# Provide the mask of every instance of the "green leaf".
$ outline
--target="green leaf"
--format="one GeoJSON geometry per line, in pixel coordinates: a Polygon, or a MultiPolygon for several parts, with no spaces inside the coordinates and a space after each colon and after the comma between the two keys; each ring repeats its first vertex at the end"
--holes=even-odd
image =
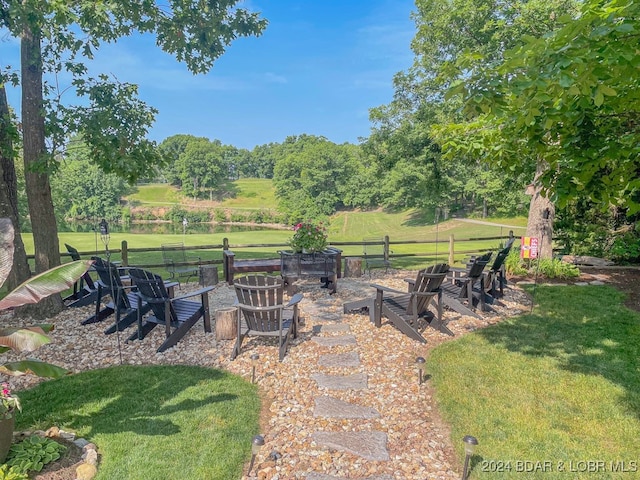
{"type": "Polygon", "coordinates": [[[56,267],[31,278],[19,286],[0,301],[0,311],[8,308],[20,306],[27,304],[36,303],[45,298],[51,295],[65,290],[70,287],[90,268],[93,263],[91,260],[79,260],[56,267]]]}
{"type": "Polygon", "coordinates": [[[37,360],[24,360],[8,363],[0,366],[0,373],[12,376],[19,376],[27,374],[33,374],[40,377],[51,378],[60,378],[70,373],[69,371],[61,367],[37,360]]]}
{"type": "Polygon", "coordinates": [[[603,104],[604,100],[604,96],[601,90],[599,89],[598,89],[594,97],[594,105],[599,107],[600,106],[603,104]]]}
{"type": "Polygon", "coordinates": [[[0,329],[0,345],[7,347],[18,352],[31,351],[35,350],[45,344],[50,343],[50,339],[45,334],[44,330],[39,327],[29,327],[23,328],[17,327],[0,329]]]}

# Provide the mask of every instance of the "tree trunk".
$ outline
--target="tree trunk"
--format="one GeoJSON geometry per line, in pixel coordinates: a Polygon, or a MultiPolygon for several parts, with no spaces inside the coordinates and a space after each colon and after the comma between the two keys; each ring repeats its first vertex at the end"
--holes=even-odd
{"type": "Polygon", "coordinates": [[[8,291],[12,290],[30,277],[30,271],[23,242],[20,233],[16,174],[15,167],[15,153],[13,147],[13,138],[16,133],[12,122],[4,86],[0,86],[0,180],[0,218],[10,218],[15,230],[13,266],[7,281],[8,291]]]}
{"type": "MultiPolygon", "coordinates": [[[[59,241],[48,174],[42,169],[46,159],[44,105],[42,83],[42,56],[39,32],[32,32],[29,27],[25,27],[21,41],[22,94],[23,153],[25,168],[25,182],[34,241],[36,273],[43,272],[60,264],[59,241]]],[[[33,316],[43,317],[58,313],[63,307],[60,295],[56,294],[39,303],[33,316]]]]}
{"type": "Polygon", "coordinates": [[[533,192],[530,204],[527,226],[526,236],[530,237],[534,237],[538,239],[538,254],[539,258],[553,258],[552,246],[553,236],[553,225],[555,214],[555,208],[553,202],[541,194],[542,187],[539,182],[539,178],[544,168],[544,162],[539,159],[537,165],[533,185],[533,192]]]}

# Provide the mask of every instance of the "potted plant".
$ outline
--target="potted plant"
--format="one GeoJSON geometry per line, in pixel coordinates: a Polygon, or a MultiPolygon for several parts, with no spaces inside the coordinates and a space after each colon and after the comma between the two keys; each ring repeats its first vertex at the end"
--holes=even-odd
{"type": "Polygon", "coordinates": [[[316,224],[307,221],[299,223],[293,227],[295,233],[289,242],[289,244],[295,253],[310,253],[321,252],[327,245],[327,236],[325,228],[322,224],[316,224]]]}
{"type": "MultiPolygon", "coordinates": [[[[56,267],[31,278],[19,286],[0,300],[0,312],[27,304],[36,303],[50,295],[69,289],[89,268],[93,262],[86,260],[79,260],[56,267]]],[[[33,326],[0,328],[0,353],[12,350],[19,352],[29,352],[51,341],[46,333],[53,329],[53,325],[42,324],[33,326]]],[[[8,383],[4,382],[0,395],[0,463],[4,461],[11,444],[15,419],[14,414],[16,410],[21,410],[20,402],[17,396],[12,394],[8,383]]],[[[15,376],[33,374],[41,377],[58,378],[70,372],[60,367],[38,360],[31,359],[5,363],[0,366],[0,374],[15,376]]],[[[0,217],[0,288],[4,283],[12,268],[14,249],[14,230],[10,219],[0,217]]]]}

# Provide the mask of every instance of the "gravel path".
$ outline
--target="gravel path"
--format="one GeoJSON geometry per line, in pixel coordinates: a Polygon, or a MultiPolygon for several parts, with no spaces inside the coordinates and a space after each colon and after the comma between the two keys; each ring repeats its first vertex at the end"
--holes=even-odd
{"type": "MultiPolygon", "coordinates": [[[[415,359],[419,356],[428,357],[430,349],[452,338],[429,328],[424,332],[427,345],[413,341],[388,324],[376,329],[363,314],[342,314],[342,303],[372,296],[371,282],[403,290],[407,289],[403,278],[415,277],[415,272],[391,271],[387,274],[374,272],[374,278],[339,279],[337,293],[331,296],[315,282],[302,282],[298,289],[305,295],[301,305],[304,322],[299,337],[293,341],[283,362],[277,362],[277,350],[272,341],[252,338],[245,340],[241,353],[235,361],[229,361],[232,341],[215,342],[215,334],[205,334],[200,321],[177,346],[159,355],[154,351],[164,338],[159,327],[141,342],[124,343],[131,331],[105,336],[106,322],[83,326],[79,322],[92,314],[92,306],[66,310],[50,320],[56,325],[51,342],[34,353],[39,359],[57,364],[76,372],[120,364],[186,364],[223,368],[251,380],[251,353],[259,353],[261,362],[256,374],[263,398],[263,432],[266,443],[258,457],[250,477],[269,480],[350,478],[369,479],[458,479],[461,467],[455,457],[447,425],[440,420],[433,398],[433,391],[429,382],[418,385],[415,359]],[[370,460],[347,449],[329,448],[316,442],[325,432],[378,432],[384,437],[388,460],[370,460]],[[369,418],[333,418],[314,415],[317,399],[328,396],[380,413],[369,418]],[[318,385],[316,374],[365,376],[367,388],[330,391],[318,385]],[[312,339],[324,336],[340,336],[346,333],[355,337],[355,344],[328,346],[312,339]],[[336,358],[349,360],[344,367],[336,358]],[[326,325],[343,325],[337,329],[326,325]]],[[[505,306],[479,320],[446,311],[450,329],[458,336],[528,309],[528,297],[518,288],[508,288],[504,300],[505,306]]],[[[228,285],[221,283],[210,294],[210,306],[213,320],[215,310],[233,305],[235,294],[228,285]]],[[[28,377],[11,380],[17,390],[38,381],[28,377]]],[[[5,326],[22,324],[6,313],[0,319],[5,326]]],[[[12,352],[0,355],[1,362],[16,358],[12,352]]],[[[194,284],[183,285],[179,293],[198,287],[194,284]]]]}

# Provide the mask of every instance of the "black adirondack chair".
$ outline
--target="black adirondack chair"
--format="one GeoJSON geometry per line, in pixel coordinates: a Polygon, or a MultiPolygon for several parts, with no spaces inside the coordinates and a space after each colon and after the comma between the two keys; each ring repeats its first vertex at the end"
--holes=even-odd
{"type": "Polygon", "coordinates": [[[240,353],[243,340],[247,335],[269,337],[278,339],[279,361],[283,360],[287,352],[289,342],[291,337],[296,338],[299,318],[299,310],[298,305],[304,296],[300,293],[293,295],[288,303],[284,304],[284,287],[283,280],[277,277],[262,275],[249,275],[238,278],[234,281],[234,287],[237,295],[238,323],[238,331],[236,344],[232,352],[231,359],[235,359],[240,353]]]}
{"type": "Polygon", "coordinates": [[[488,271],[484,274],[483,283],[484,291],[488,293],[494,300],[504,296],[504,285],[506,284],[505,267],[504,263],[511,250],[511,243],[508,246],[498,251],[493,263],[488,271]]]}
{"type": "Polygon", "coordinates": [[[136,288],[137,302],[137,315],[138,329],[128,340],[142,340],[158,325],[164,325],[166,338],[156,352],[162,352],[178,343],[195,323],[202,317],[206,334],[211,332],[208,292],[214,289],[213,285],[173,298],[162,277],[151,272],[137,268],[129,268],[129,274],[136,288]],[[145,312],[142,306],[146,304],[150,315],[143,319],[145,312]],[[200,296],[200,301],[187,299],[200,296]]]}
{"type": "Polygon", "coordinates": [[[451,282],[444,282],[442,286],[443,294],[443,301],[444,305],[461,314],[481,318],[476,312],[476,307],[479,303],[481,312],[489,309],[487,305],[485,293],[482,286],[483,278],[483,272],[491,257],[493,252],[489,252],[477,257],[472,261],[467,271],[461,274],[458,271],[456,275],[451,276],[451,282]]]}
{"type": "Polygon", "coordinates": [[[405,279],[408,284],[408,291],[404,292],[379,285],[372,285],[376,290],[376,297],[369,299],[365,299],[347,303],[343,305],[344,312],[348,313],[355,310],[368,309],[371,321],[379,328],[382,324],[382,317],[386,318],[397,328],[411,338],[425,344],[427,340],[422,336],[422,332],[428,325],[448,335],[454,335],[443,320],[442,311],[442,292],[441,287],[449,269],[448,264],[438,264],[419,271],[415,279],[405,279]],[[436,313],[429,311],[429,306],[435,303],[436,313]]]}
{"type": "MultiPolygon", "coordinates": [[[[94,281],[87,271],[78,281],[74,283],[73,291],[74,292],[63,299],[64,302],[71,302],[65,305],[72,308],[89,305],[95,302],[98,294],[98,288],[94,281]]],[[[81,257],[77,249],[65,243],[65,246],[70,256],[73,261],[81,260],[81,257]]],[[[102,294],[108,293],[105,289],[102,294]]]]}
{"type": "MultiPolygon", "coordinates": [[[[137,307],[137,297],[133,290],[133,286],[124,284],[122,274],[124,270],[119,268],[114,264],[96,256],[93,256],[94,264],[94,268],[99,278],[96,283],[97,287],[97,291],[95,303],[95,314],[83,321],[82,325],[94,323],[103,321],[111,315],[115,313],[116,319],[114,324],[105,330],[106,335],[118,331],[122,331],[136,321],[137,307]],[[102,309],[102,297],[107,294],[111,295],[111,300],[102,309]]],[[[143,304],[142,309],[148,311],[149,307],[143,304]]]]}

